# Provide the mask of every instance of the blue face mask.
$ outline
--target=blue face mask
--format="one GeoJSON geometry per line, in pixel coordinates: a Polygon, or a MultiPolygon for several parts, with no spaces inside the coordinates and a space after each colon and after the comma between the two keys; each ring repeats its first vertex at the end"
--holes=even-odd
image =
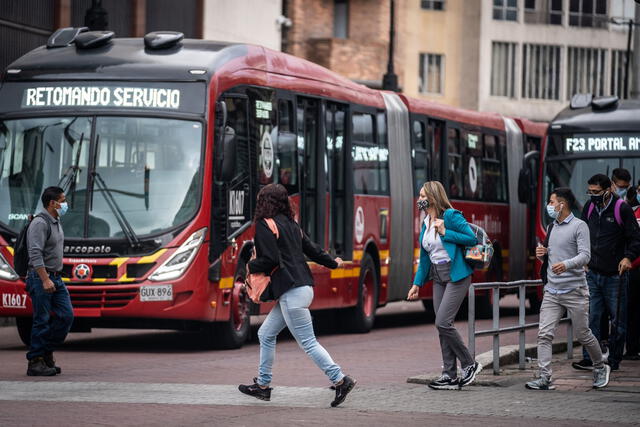
{"type": "Polygon", "coordinates": [[[624,199],[628,191],[628,188],[617,188],[616,192],[619,197],[624,199]]]}
{"type": "Polygon", "coordinates": [[[58,204],[60,204],[60,208],[56,208],[56,210],[59,216],[63,216],[68,210],[68,203],[66,202],[62,202],[58,204]]]}
{"type": "Polygon", "coordinates": [[[557,219],[560,213],[560,212],[555,210],[555,206],[551,205],[547,205],[547,212],[549,216],[553,219],[557,219]]]}

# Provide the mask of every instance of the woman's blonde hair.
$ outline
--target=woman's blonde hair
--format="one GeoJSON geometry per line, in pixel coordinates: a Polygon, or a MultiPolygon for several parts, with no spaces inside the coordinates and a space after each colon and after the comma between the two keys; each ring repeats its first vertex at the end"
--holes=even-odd
{"type": "Polygon", "coordinates": [[[442,216],[442,215],[446,209],[451,209],[452,206],[446,194],[446,192],[442,184],[438,181],[429,181],[424,183],[422,188],[426,194],[429,205],[435,208],[438,217],[442,216]]]}

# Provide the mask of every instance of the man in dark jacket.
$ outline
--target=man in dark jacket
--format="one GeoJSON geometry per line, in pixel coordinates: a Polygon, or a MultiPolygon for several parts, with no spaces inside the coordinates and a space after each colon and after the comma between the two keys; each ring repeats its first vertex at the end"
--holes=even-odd
{"type": "MultiPolygon", "coordinates": [[[[640,253],[640,229],[630,206],[622,202],[619,197],[611,192],[611,181],[606,175],[596,174],[588,180],[588,194],[591,200],[585,204],[582,214],[582,220],[588,224],[591,244],[591,259],[588,265],[587,279],[590,296],[590,307],[589,326],[596,338],[600,339],[601,335],[600,320],[606,308],[611,315],[613,329],[609,344],[609,363],[612,370],[617,370],[622,357],[626,333],[626,303],[628,279],[628,272],[631,267],[631,263],[640,253]]],[[[575,369],[591,370],[593,366],[587,353],[583,350],[583,360],[572,364],[575,369]]]]}

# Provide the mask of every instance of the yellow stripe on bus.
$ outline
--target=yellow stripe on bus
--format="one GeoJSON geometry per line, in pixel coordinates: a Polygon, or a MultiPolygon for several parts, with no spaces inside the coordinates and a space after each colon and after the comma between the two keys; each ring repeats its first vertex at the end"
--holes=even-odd
{"type": "Polygon", "coordinates": [[[9,246],[6,247],[9,252],[12,256],[14,255],[14,251],[13,247],[9,246]]]}
{"type": "Polygon", "coordinates": [[[389,250],[381,250],[379,253],[381,259],[383,260],[389,257],[389,250]]]}
{"type": "Polygon", "coordinates": [[[130,282],[135,281],[135,278],[128,278],[126,273],[118,279],[118,282],[130,282]]]}
{"type": "Polygon", "coordinates": [[[219,284],[219,289],[226,289],[233,288],[234,284],[234,278],[232,277],[225,277],[220,279],[219,284]]]}
{"type": "Polygon", "coordinates": [[[106,281],[106,279],[104,278],[96,278],[91,281],[101,283],[106,281]]]}
{"type": "Polygon", "coordinates": [[[330,275],[331,279],[341,279],[347,277],[351,277],[347,274],[350,272],[342,268],[338,268],[330,271],[330,275]]]}
{"type": "Polygon", "coordinates": [[[129,259],[130,258],[124,257],[120,258],[115,258],[108,264],[110,265],[114,265],[118,267],[119,267],[129,259]]]}
{"type": "Polygon", "coordinates": [[[356,261],[361,260],[363,256],[363,251],[361,250],[354,250],[353,253],[353,260],[356,261]]]}
{"type": "Polygon", "coordinates": [[[387,276],[389,271],[389,267],[387,266],[383,266],[385,267],[381,267],[381,275],[383,276],[387,276]]]}
{"type": "Polygon", "coordinates": [[[140,258],[141,259],[137,261],[138,264],[147,263],[152,263],[154,262],[168,250],[166,249],[161,249],[151,255],[140,258]]]}

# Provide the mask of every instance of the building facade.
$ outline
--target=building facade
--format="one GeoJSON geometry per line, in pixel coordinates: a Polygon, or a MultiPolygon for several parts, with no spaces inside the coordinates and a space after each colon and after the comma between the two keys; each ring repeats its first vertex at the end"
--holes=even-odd
{"type": "MultiPolygon", "coordinates": [[[[612,22],[634,17],[634,0],[395,0],[396,20],[395,69],[403,92],[411,96],[476,110],[492,111],[539,120],[549,120],[566,105],[573,94],[579,92],[591,92],[598,95],[624,95],[624,82],[628,27],[612,22]]],[[[294,24],[283,36],[284,50],[325,66],[356,81],[378,88],[387,69],[390,0],[285,0],[284,11],[294,24]]]]}

